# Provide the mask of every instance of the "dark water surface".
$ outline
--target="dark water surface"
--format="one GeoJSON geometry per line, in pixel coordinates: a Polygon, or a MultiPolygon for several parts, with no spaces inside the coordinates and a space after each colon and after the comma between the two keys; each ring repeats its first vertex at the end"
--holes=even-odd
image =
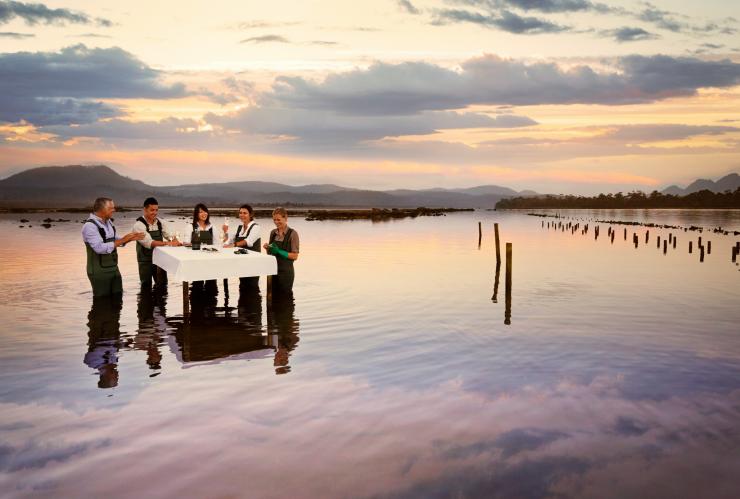
{"type": "MultiPolygon", "coordinates": [[[[679,242],[665,254],[656,247],[656,236],[667,237],[670,231],[650,228],[650,242],[644,245],[645,228],[619,227],[613,245],[602,223],[600,237],[541,229],[542,219],[518,213],[480,212],[378,223],[289,221],[302,235],[294,299],[267,303],[264,294],[238,293],[238,280],[231,280],[228,299],[220,282],[216,302],[198,301],[184,318],[181,283],[171,283],[167,295],[139,293],[134,247],[120,250],[125,292],[121,303],[91,300],[77,214],[52,214],[73,221],[43,229],[39,224],[47,215],[26,215],[33,227],[17,222],[25,216],[3,215],[0,221],[0,492],[6,497],[672,497],[738,497],[740,485],[740,268],[731,262],[731,247],[740,237],[672,230],[679,242]],[[495,273],[493,222],[500,223],[502,243],[513,242],[511,324],[505,325],[505,277],[502,265],[496,303],[492,301],[495,273]],[[712,252],[699,262],[697,237],[712,241],[712,252]],[[483,245],[478,247],[477,221],[484,221],[483,245]],[[640,236],[638,249],[632,245],[632,232],[640,236]]],[[[570,216],[740,229],[739,211],[569,212],[570,216]]],[[[137,214],[118,214],[117,227],[129,228],[137,214]]],[[[260,220],[266,237],[270,221],[260,220]]]]}

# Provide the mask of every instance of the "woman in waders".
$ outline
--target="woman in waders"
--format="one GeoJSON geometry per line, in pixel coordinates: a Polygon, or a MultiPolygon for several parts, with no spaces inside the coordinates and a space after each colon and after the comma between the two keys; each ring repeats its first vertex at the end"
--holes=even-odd
{"type": "MultiPolygon", "coordinates": [[[[253,220],[253,209],[249,204],[244,204],[239,209],[239,218],[242,224],[237,227],[236,232],[233,238],[229,237],[228,242],[224,247],[227,248],[235,247],[242,248],[257,252],[261,252],[261,229],[258,223],[253,220]]],[[[246,277],[240,278],[240,288],[249,287],[254,288],[258,288],[259,284],[259,276],[254,277],[246,277]]],[[[223,231],[228,236],[228,226],[224,224],[223,231]]]]}
{"type": "MultiPolygon", "coordinates": [[[[191,244],[200,244],[213,245],[213,228],[210,222],[210,218],[209,211],[206,205],[202,203],[198,203],[194,208],[192,225],[193,231],[191,238],[191,244]]],[[[205,289],[213,294],[217,293],[217,283],[216,279],[205,281],[205,289]]],[[[193,291],[200,291],[203,287],[203,281],[193,281],[193,291]]]]}
{"type": "Polygon", "coordinates": [[[273,278],[273,292],[292,293],[292,289],[294,280],[294,271],[293,262],[298,259],[299,253],[299,237],[297,232],[288,226],[287,222],[288,216],[287,212],[283,207],[278,207],[273,212],[273,221],[276,227],[270,234],[269,244],[263,246],[269,254],[276,256],[278,273],[273,278]]]}

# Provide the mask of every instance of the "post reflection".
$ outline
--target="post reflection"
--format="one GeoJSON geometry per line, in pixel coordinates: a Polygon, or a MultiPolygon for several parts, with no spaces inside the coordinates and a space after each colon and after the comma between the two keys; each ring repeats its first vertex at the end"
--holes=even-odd
{"type": "Polygon", "coordinates": [[[122,297],[120,293],[112,296],[95,297],[88,315],[88,350],[84,357],[84,364],[97,371],[99,377],[98,382],[98,388],[115,388],[119,383],[118,363],[118,353],[122,345],[120,337],[120,316],[122,305],[122,297]]]}

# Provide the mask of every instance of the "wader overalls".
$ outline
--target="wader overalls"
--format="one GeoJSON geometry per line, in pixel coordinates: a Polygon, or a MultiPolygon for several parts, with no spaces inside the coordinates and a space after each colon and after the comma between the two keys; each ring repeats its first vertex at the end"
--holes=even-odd
{"type": "MultiPolygon", "coordinates": [[[[273,292],[283,292],[287,293],[292,292],[294,277],[294,264],[293,260],[287,259],[280,257],[276,257],[277,263],[277,275],[273,277],[273,292]]],[[[282,241],[276,241],[277,231],[271,232],[270,237],[270,244],[275,243],[281,249],[291,253],[291,246],[290,242],[293,230],[292,228],[288,228],[282,241]]]]}
{"type": "MultiPolygon", "coordinates": [[[[150,286],[153,278],[156,285],[167,284],[167,275],[165,271],[153,265],[152,261],[153,249],[144,247],[139,240],[136,247],[137,253],[137,258],[140,280],[141,284],[145,286],[150,286]]],[[[157,230],[150,230],[148,223],[144,217],[140,217],[136,220],[143,223],[148,233],[153,241],[164,241],[164,236],[161,221],[158,219],[156,220],[157,230]]]]}
{"type": "MultiPolygon", "coordinates": [[[[93,297],[106,296],[118,293],[122,293],[122,281],[120,272],[118,268],[118,257],[117,248],[108,254],[97,254],[88,243],[85,243],[87,256],[87,274],[92,286],[93,297]]],[[[115,242],[116,238],[116,230],[112,223],[113,231],[113,237],[107,238],[105,228],[93,219],[89,219],[84,223],[92,223],[97,227],[102,239],[106,243],[115,242]]]]}
{"type": "MultiPolygon", "coordinates": [[[[253,228],[258,224],[252,223],[248,228],[246,232],[243,236],[239,235],[244,225],[238,225],[234,239],[234,245],[239,242],[247,239],[249,236],[253,228]]],[[[259,276],[254,277],[246,277],[240,278],[240,287],[250,286],[251,287],[259,287],[259,276]]],[[[261,252],[261,238],[259,238],[250,246],[246,246],[246,249],[257,252],[261,252]]]]}

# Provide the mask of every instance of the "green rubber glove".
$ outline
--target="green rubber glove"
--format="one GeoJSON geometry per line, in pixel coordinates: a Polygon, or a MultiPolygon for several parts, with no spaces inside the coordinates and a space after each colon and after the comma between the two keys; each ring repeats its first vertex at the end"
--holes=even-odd
{"type": "Polygon", "coordinates": [[[288,254],[288,252],[280,248],[274,243],[272,243],[268,248],[268,252],[273,255],[283,257],[281,258],[289,259],[288,254]]]}

